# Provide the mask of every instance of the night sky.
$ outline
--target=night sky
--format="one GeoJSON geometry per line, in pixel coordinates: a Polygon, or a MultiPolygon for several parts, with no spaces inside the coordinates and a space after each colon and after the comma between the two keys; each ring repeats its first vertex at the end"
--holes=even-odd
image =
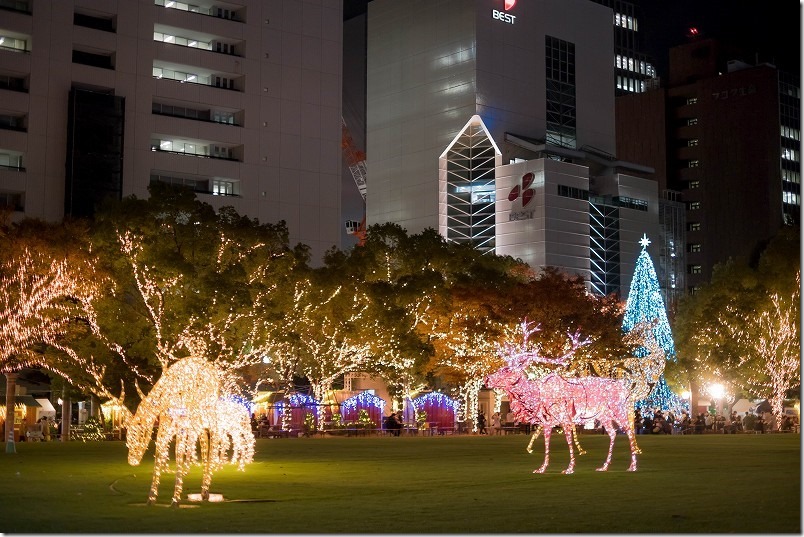
{"type": "MultiPolygon", "coordinates": [[[[791,0],[767,0],[763,2],[751,0],[632,0],[632,3],[640,7],[643,13],[640,28],[644,41],[644,52],[652,57],[661,77],[666,80],[670,48],[688,41],[687,35],[689,27],[697,27],[700,36],[718,38],[726,45],[743,52],[741,56],[733,58],[753,62],[758,58],[760,62],[772,63],[781,69],[800,75],[801,35],[801,5],[791,0]]],[[[366,11],[367,0],[344,0],[344,18],[347,19],[366,11]]]]}
{"type": "Polygon", "coordinates": [[[700,36],[717,38],[734,50],[742,51],[742,56],[733,58],[753,63],[757,60],[774,64],[780,69],[800,75],[801,41],[801,4],[788,0],[768,0],[763,2],[740,0],[632,0],[633,4],[641,7],[643,15],[640,28],[643,32],[644,52],[652,56],[660,76],[666,80],[670,47],[688,42],[687,32],[690,27],[697,27],[700,36]]]}

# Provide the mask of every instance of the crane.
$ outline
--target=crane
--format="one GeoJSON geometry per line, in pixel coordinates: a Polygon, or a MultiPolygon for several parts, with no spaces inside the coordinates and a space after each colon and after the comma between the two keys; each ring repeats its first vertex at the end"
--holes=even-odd
{"type": "Polygon", "coordinates": [[[367,173],[365,153],[357,148],[346,125],[345,121],[342,117],[342,151],[344,160],[349,168],[358,189],[363,199],[364,208],[363,217],[360,223],[351,219],[345,223],[347,233],[355,235],[358,240],[358,245],[362,246],[365,242],[366,236],[366,216],[365,212],[366,192],[366,177],[367,173]]]}

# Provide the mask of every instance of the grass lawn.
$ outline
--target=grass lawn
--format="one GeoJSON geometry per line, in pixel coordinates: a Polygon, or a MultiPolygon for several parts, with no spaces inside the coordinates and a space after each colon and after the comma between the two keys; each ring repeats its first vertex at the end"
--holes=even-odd
{"type": "MultiPolygon", "coordinates": [[[[17,443],[17,454],[0,453],[0,532],[11,533],[438,533],[574,533],[801,533],[801,447],[799,434],[748,435],[640,436],[639,472],[628,473],[627,440],[618,435],[611,469],[606,473],[593,471],[604,459],[609,437],[583,434],[580,441],[588,453],[579,458],[574,475],[561,475],[569,459],[563,436],[553,436],[550,467],[543,476],[531,472],[541,464],[543,442],[537,441],[533,455],[524,451],[530,437],[520,435],[498,436],[258,439],[255,461],[242,472],[229,465],[213,476],[212,491],[224,494],[226,503],[187,504],[179,509],[168,508],[174,476],[163,475],[158,505],[145,506],[153,459],[149,452],[139,468],[127,465],[125,443],[17,443]]],[[[184,493],[200,491],[200,471],[196,468],[185,481],[184,493]]]]}

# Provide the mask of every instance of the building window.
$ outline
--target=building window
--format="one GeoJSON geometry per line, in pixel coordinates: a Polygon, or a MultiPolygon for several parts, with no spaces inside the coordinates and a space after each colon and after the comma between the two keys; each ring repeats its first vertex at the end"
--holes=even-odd
{"type": "Polygon", "coordinates": [[[689,222],[687,226],[687,230],[691,232],[699,231],[702,229],[701,224],[702,223],[696,222],[689,222]]]}
{"type": "Polygon", "coordinates": [[[699,140],[697,139],[690,139],[688,140],[687,141],[687,146],[690,147],[698,146],[699,140]]]}
{"type": "Polygon", "coordinates": [[[800,205],[800,197],[797,193],[784,191],[783,194],[783,202],[789,204],[796,205],[800,205]]]}
{"type": "Polygon", "coordinates": [[[213,195],[230,196],[234,196],[238,194],[236,186],[236,182],[228,180],[214,179],[210,182],[212,187],[211,190],[213,195]]]}
{"type": "Polygon", "coordinates": [[[583,200],[589,200],[589,194],[588,190],[562,185],[557,185],[558,189],[558,195],[564,197],[583,200]]]}
{"type": "Polygon", "coordinates": [[[28,52],[27,44],[27,40],[0,35],[0,49],[10,50],[17,52],[28,52]]]}
{"type": "Polygon", "coordinates": [[[0,114],[0,129],[19,131],[23,132],[26,131],[26,115],[0,114]]]}
{"type": "Polygon", "coordinates": [[[115,21],[113,16],[103,16],[105,17],[91,15],[83,13],[74,13],[74,19],[73,21],[74,25],[90,28],[113,33],[115,32],[115,21]]]}
{"type": "Polygon", "coordinates": [[[620,196],[618,197],[614,197],[613,200],[619,207],[642,211],[648,211],[648,203],[647,201],[629,197],[620,196]]]}
{"type": "Polygon", "coordinates": [[[783,181],[792,182],[790,183],[800,184],[800,173],[790,170],[782,169],[782,177],[783,181]]]}
{"type": "Polygon", "coordinates": [[[4,75],[0,74],[0,89],[4,89],[14,91],[27,93],[28,91],[25,78],[17,77],[9,75],[4,75]]]}
{"type": "Polygon", "coordinates": [[[214,45],[210,42],[199,40],[187,37],[177,36],[160,32],[154,32],[154,40],[157,41],[192,48],[197,48],[205,50],[212,50],[214,45]]]}
{"type": "Polygon", "coordinates": [[[232,147],[226,147],[214,144],[205,145],[177,140],[151,140],[151,151],[160,151],[199,157],[214,158],[229,160],[235,160],[232,147]]]}
{"type": "Polygon", "coordinates": [[[546,89],[546,141],[551,144],[563,147],[575,148],[577,139],[576,130],[576,92],[575,69],[575,44],[547,35],[545,39],[546,89]]]}
{"type": "Polygon", "coordinates": [[[696,118],[688,118],[686,121],[686,125],[689,126],[693,126],[698,124],[698,119],[696,118]]]}
{"type": "Polygon", "coordinates": [[[180,2],[173,0],[154,0],[155,5],[167,8],[197,13],[231,20],[240,21],[239,12],[232,9],[214,6],[210,7],[202,7],[184,2],[180,2]]]}
{"type": "Polygon", "coordinates": [[[23,194],[18,192],[0,192],[0,208],[5,208],[20,212],[24,211],[23,194]]]}
{"type": "Polygon", "coordinates": [[[698,180],[688,181],[688,189],[693,190],[691,189],[696,189],[700,188],[700,181],[698,180]]]}
{"type": "Polygon", "coordinates": [[[692,211],[693,210],[699,210],[701,207],[701,202],[699,201],[691,201],[693,202],[688,202],[688,210],[692,211]]]}
{"type": "Polygon", "coordinates": [[[24,170],[23,163],[23,158],[21,154],[17,154],[11,153],[0,152],[0,169],[8,169],[21,171],[24,170]]]}
{"type": "Polygon", "coordinates": [[[798,141],[800,141],[800,130],[793,127],[785,126],[787,125],[781,125],[781,136],[787,138],[798,141]]]}
{"type": "Polygon", "coordinates": [[[686,104],[689,105],[696,104],[697,102],[697,97],[690,97],[686,99],[686,104]]]}
{"type": "Polygon", "coordinates": [[[190,189],[196,192],[203,193],[209,193],[208,180],[204,178],[197,178],[179,177],[154,173],[152,173],[150,177],[151,183],[159,182],[190,189]]]}
{"type": "Polygon", "coordinates": [[[692,244],[688,244],[687,249],[688,253],[700,253],[702,250],[702,245],[699,243],[696,243],[692,244]]]}
{"type": "Polygon", "coordinates": [[[693,159],[689,161],[688,162],[688,167],[691,168],[696,168],[700,166],[700,161],[697,159],[693,159]]]}
{"type": "Polygon", "coordinates": [[[446,183],[446,209],[447,215],[446,238],[450,242],[469,244],[483,252],[493,252],[495,248],[496,234],[495,209],[495,152],[494,145],[481,121],[469,123],[445,153],[446,183]]]}
{"type": "Polygon", "coordinates": [[[5,9],[18,12],[31,14],[30,0],[0,0],[0,9],[5,9]]]}
{"type": "Polygon", "coordinates": [[[702,274],[702,266],[700,265],[688,265],[688,274],[702,274]]]}
{"type": "Polygon", "coordinates": [[[114,69],[113,53],[105,53],[101,54],[78,50],[72,50],[72,62],[78,64],[86,65],[106,69],[114,69]]]}

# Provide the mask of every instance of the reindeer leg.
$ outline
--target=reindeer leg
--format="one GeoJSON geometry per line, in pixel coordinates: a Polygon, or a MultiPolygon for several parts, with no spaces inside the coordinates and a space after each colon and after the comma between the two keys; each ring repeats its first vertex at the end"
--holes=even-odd
{"type": "Polygon", "coordinates": [[[533,473],[544,473],[547,467],[549,462],[549,458],[550,438],[552,432],[551,427],[544,427],[543,430],[544,434],[545,450],[544,449],[545,455],[544,462],[540,468],[536,469],[533,473]]]}
{"type": "Polygon", "coordinates": [[[609,466],[611,462],[614,444],[616,435],[616,430],[613,421],[609,420],[606,430],[610,438],[610,444],[606,459],[603,465],[599,468],[597,468],[597,471],[607,471],[609,466]]]}
{"type": "Polygon", "coordinates": [[[573,440],[577,449],[578,453],[579,456],[587,453],[581,446],[578,439],[577,430],[575,426],[575,424],[573,424],[572,429],[573,440]]]}
{"type": "Polygon", "coordinates": [[[538,437],[541,433],[543,429],[541,425],[538,425],[536,431],[534,432],[526,449],[528,453],[532,453],[533,449],[532,448],[533,444],[538,437]]]}
{"type": "Polygon", "coordinates": [[[157,502],[158,490],[162,471],[168,468],[169,451],[168,450],[170,439],[166,433],[160,428],[157,434],[157,438],[155,444],[155,452],[154,467],[152,481],[148,496],[147,505],[151,505],[157,502]]]}
{"type": "Polygon", "coordinates": [[[188,470],[187,442],[185,437],[180,439],[181,435],[177,435],[175,449],[176,469],[176,473],[173,496],[172,495],[171,507],[175,508],[179,506],[180,502],[183,485],[183,478],[186,474],[188,470]]]}
{"type": "Polygon", "coordinates": [[[629,441],[629,445],[631,453],[631,462],[627,470],[630,471],[637,471],[637,459],[636,455],[641,452],[637,446],[634,432],[633,428],[628,427],[626,431],[629,441]]]}
{"type": "Polygon", "coordinates": [[[574,424],[566,424],[563,426],[564,430],[565,436],[569,451],[570,457],[570,461],[568,467],[561,473],[566,474],[571,474],[574,472],[575,462],[575,456],[573,446],[574,424]]]}

